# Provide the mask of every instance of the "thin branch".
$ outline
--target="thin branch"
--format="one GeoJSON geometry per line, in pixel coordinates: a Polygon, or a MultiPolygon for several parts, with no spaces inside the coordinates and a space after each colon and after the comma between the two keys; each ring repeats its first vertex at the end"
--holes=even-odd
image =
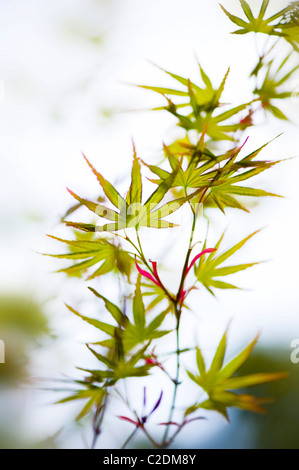
{"type": "Polygon", "coordinates": [[[133,438],[137,432],[139,428],[135,428],[134,430],[128,437],[125,441],[123,445],[122,444],[121,449],[125,449],[129,443],[133,438]]]}

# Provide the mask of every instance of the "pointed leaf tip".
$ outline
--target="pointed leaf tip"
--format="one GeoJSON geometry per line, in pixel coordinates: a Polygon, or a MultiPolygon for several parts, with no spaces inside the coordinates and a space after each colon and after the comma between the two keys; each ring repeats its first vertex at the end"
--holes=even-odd
{"type": "Polygon", "coordinates": [[[205,254],[210,253],[212,253],[216,251],[216,248],[209,248],[204,250],[196,256],[194,257],[189,266],[186,270],[186,273],[185,275],[186,277],[190,270],[198,259],[205,254]]]}
{"type": "Polygon", "coordinates": [[[160,405],[162,400],[163,395],[163,391],[161,391],[160,395],[156,403],[151,411],[148,416],[152,415],[157,409],[160,405]]]}

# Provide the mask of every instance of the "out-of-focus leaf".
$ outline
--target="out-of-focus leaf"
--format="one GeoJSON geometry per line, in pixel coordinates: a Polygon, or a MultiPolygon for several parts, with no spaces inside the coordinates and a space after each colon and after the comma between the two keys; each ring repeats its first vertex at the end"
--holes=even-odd
{"type": "Polygon", "coordinates": [[[274,33],[278,36],[283,38],[289,43],[298,54],[299,50],[299,5],[298,1],[290,3],[287,10],[284,14],[282,19],[276,26],[274,33]]]}
{"type": "Polygon", "coordinates": [[[225,332],[219,344],[209,370],[206,370],[204,359],[197,348],[197,363],[199,376],[187,370],[189,378],[204,390],[208,394],[208,399],[193,405],[186,410],[185,416],[190,414],[201,408],[210,410],[214,410],[220,413],[228,420],[227,407],[237,407],[244,410],[263,413],[265,410],[261,405],[268,402],[270,400],[257,398],[251,395],[233,393],[231,390],[241,389],[286,378],[287,374],[282,372],[274,373],[259,373],[246,376],[233,376],[247,360],[258,338],[256,338],[238,355],[230,362],[223,367],[223,363],[226,350],[227,332],[225,332]]]}
{"type": "Polygon", "coordinates": [[[85,416],[89,412],[90,412],[94,405],[100,406],[106,394],[105,389],[94,386],[90,386],[92,387],[82,390],[78,391],[74,394],[58,401],[57,404],[61,404],[76,400],[88,400],[84,406],[78,415],[77,414],[76,420],[79,420],[85,416]]]}
{"type": "Polygon", "coordinates": [[[243,104],[218,115],[214,115],[214,111],[221,105],[220,101],[229,72],[228,70],[218,88],[214,88],[210,79],[203,69],[198,63],[202,80],[204,84],[204,88],[197,85],[188,78],[182,77],[164,70],[167,74],[180,83],[184,90],[177,90],[169,88],[165,88],[146,86],[142,87],[163,95],[167,101],[167,106],[154,109],[163,109],[174,115],[178,120],[178,125],[187,131],[194,130],[210,137],[215,140],[234,140],[231,134],[245,126],[239,121],[232,123],[226,121],[235,116],[247,107],[250,103],[243,104]],[[187,101],[175,103],[171,100],[177,96],[182,97],[186,97],[187,101]],[[185,114],[180,113],[179,110],[185,111],[185,114]]]}
{"type": "Polygon", "coordinates": [[[285,73],[281,73],[282,70],[284,70],[285,66],[288,62],[291,56],[289,53],[284,59],[278,66],[272,59],[267,66],[267,71],[264,79],[262,84],[253,91],[259,98],[264,109],[269,111],[277,118],[281,119],[286,120],[287,118],[283,112],[279,108],[273,104],[273,100],[283,99],[288,98],[292,96],[292,91],[287,91],[284,89],[281,90],[280,87],[286,83],[292,76],[299,67],[299,65],[297,65],[287,72],[285,73]]]}
{"type": "Polygon", "coordinates": [[[67,240],[52,236],[49,235],[49,237],[67,245],[70,251],[69,253],[61,254],[46,254],[49,256],[61,259],[67,259],[75,261],[84,260],[80,262],[59,270],[57,272],[64,272],[71,276],[80,275],[92,267],[101,263],[101,265],[91,274],[86,278],[89,280],[102,275],[112,272],[119,272],[125,275],[129,278],[133,261],[133,257],[119,246],[112,243],[105,239],[87,240],[78,238],[77,240],[67,240]]]}
{"type": "Polygon", "coordinates": [[[196,350],[196,358],[197,366],[201,376],[205,376],[206,372],[206,368],[204,359],[200,349],[198,347],[196,350]]]}

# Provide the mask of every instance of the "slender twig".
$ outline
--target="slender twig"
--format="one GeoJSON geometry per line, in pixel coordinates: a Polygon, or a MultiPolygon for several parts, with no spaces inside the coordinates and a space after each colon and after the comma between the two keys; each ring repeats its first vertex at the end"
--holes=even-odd
{"type": "Polygon", "coordinates": [[[167,443],[167,447],[169,447],[173,442],[179,433],[180,433],[184,426],[184,422],[182,425],[178,426],[178,428],[172,436],[167,443]]]}
{"type": "Polygon", "coordinates": [[[97,441],[98,438],[101,432],[101,427],[104,417],[105,412],[107,407],[108,395],[106,394],[103,401],[103,405],[100,406],[100,410],[97,409],[95,412],[95,420],[94,427],[93,432],[94,430],[92,443],[91,445],[91,449],[94,449],[96,445],[97,441]],[[97,422],[96,423],[98,416],[98,411],[100,415],[99,421],[97,422]]]}
{"type": "Polygon", "coordinates": [[[177,302],[179,302],[182,290],[183,290],[187,268],[188,268],[189,261],[192,250],[192,245],[196,222],[196,216],[194,212],[193,213],[193,221],[191,230],[191,234],[190,236],[188,249],[184,265],[182,272],[181,279],[176,299],[177,302]]]}
{"type": "Polygon", "coordinates": [[[143,251],[139,235],[138,229],[136,227],[136,235],[137,239],[140,252],[141,255],[144,261],[144,262],[148,268],[149,269],[150,269],[152,273],[152,269],[148,263],[144,254],[143,251]]]}
{"type": "Polygon", "coordinates": [[[134,430],[128,437],[125,441],[123,445],[122,444],[121,449],[125,449],[126,447],[133,438],[137,432],[139,428],[135,428],[134,430]]]}
{"type": "MultiPolygon", "coordinates": [[[[152,268],[149,264],[143,252],[143,251],[139,235],[138,230],[136,227],[136,234],[138,242],[140,256],[143,262],[150,271],[153,275],[154,273],[152,268]]],[[[164,285],[160,282],[160,286],[163,291],[170,301],[174,303],[175,301],[174,297],[171,295],[164,285]]]]}
{"type": "MultiPolygon", "coordinates": [[[[189,264],[190,256],[192,251],[194,234],[196,225],[197,217],[197,212],[191,207],[193,218],[188,248],[184,265],[182,272],[181,279],[178,291],[175,302],[175,310],[177,322],[176,329],[176,340],[177,344],[176,351],[177,364],[176,369],[176,377],[174,385],[173,397],[169,416],[168,423],[171,422],[173,417],[177,395],[179,383],[180,365],[180,346],[179,335],[180,321],[182,310],[182,305],[180,304],[181,294],[183,289],[186,276],[186,272],[189,264]]],[[[172,441],[167,442],[168,435],[169,433],[170,425],[169,423],[166,427],[161,447],[168,447],[172,441]]],[[[203,190],[199,200],[200,205],[202,203],[209,188],[205,187],[203,190]]]]}
{"type": "Polygon", "coordinates": [[[146,427],[142,426],[140,428],[144,433],[149,440],[152,444],[153,446],[157,448],[161,448],[161,445],[159,444],[153,439],[145,428],[146,427]]]}
{"type": "MultiPolygon", "coordinates": [[[[192,211],[193,215],[193,220],[187,253],[182,273],[181,280],[176,299],[175,305],[176,321],[177,321],[176,328],[176,357],[177,361],[176,370],[176,378],[174,384],[173,396],[172,401],[168,422],[171,423],[174,412],[179,382],[180,364],[180,349],[179,332],[181,313],[182,307],[179,303],[181,294],[184,284],[185,279],[185,275],[189,262],[190,255],[192,250],[192,245],[196,222],[196,215],[194,211],[192,211]]],[[[166,427],[162,443],[162,447],[167,447],[167,440],[169,432],[170,426],[169,423],[166,427]]]]}
{"type": "MultiPolygon", "coordinates": [[[[179,334],[180,318],[180,314],[178,310],[177,311],[176,341],[177,346],[176,355],[177,362],[176,367],[176,376],[174,384],[174,388],[172,402],[168,420],[168,423],[170,423],[172,420],[175,408],[175,406],[177,394],[179,384],[180,362],[180,349],[179,334]]],[[[164,448],[168,447],[167,439],[169,434],[170,424],[168,424],[167,423],[166,427],[162,442],[161,447],[164,448]]]]}
{"type": "Polygon", "coordinates": [[[130,239],[126,233],[125,232],[125,236],[124,239],[130,243],[135,249],[138,254],[140,255],[140,251],[139,250],[135,243],[130,239]]]}

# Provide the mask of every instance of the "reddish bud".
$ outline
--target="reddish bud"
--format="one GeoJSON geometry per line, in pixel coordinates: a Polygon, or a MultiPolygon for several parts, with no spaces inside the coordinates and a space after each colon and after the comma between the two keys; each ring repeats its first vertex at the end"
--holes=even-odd
{"type": "Polygon", "coordinates": [[[132,420],[132,419],[125,416],[118,416],[119,419],[124,420],[131,423],[132,424],[133,424],[137,427],[141,426],[139,425],[141,424],[137,421],[132,420]]]}
{"type": "Polygon", "coordinates": [[[162,287],[162,284],[159,278],[156,267],[157,263],[152,261],[151,262],[153,266],[153,268],[154,276],[146,271],[140,268],[136,260],[136,256],[135,258],[135,264],[137,269],[140,274],[153,282],[160,287],[162,287]]]}

